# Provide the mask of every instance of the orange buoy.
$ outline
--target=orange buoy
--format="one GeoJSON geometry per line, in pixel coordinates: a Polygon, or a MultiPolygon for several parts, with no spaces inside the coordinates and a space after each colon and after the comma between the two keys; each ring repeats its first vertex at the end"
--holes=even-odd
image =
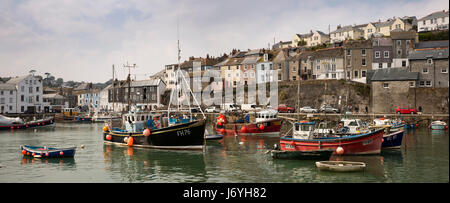
{"type": "Polygon", "coordinates": [[[381,140],[382,144],[384,142],[384,138],[382,138],[381,140]]]}
{"type": "Polygon", "coordinates": [[[21,154],[22,152],[22,155],[24,155],[26,154],[26,150],[22,150],[21,154]]]}
{"type": "Polygon", "coordinates": [[[112,138],[112,137],[109,133],[106,137],[107,140],[111,140],[112,138]]]}
{"type": "Polygon", "coordinates": [[[336,153],[340,155],[342,155],[344,153],[344,149],[343,148],[339,146],[336,150],[336,153]]]}
{"type": "Polygon", "coordinates": [[[59,153],[61,155],[59,156],[63,156],[64,153],[62,151],[59,153]]]}
{"type": "Polygon", "coordinates": [[[33,156],[37,155],[33,152],[32,155],[33,156]]]}
{"type": "Polygon", "coordinates": [[[133,141],[134,143],[133,137],[129,137],[127,143],[127,144],[129,147],[133,146],[133,141]]]}
{"type": "Polygon", "coordinates": [[[149,136],[151,134],[150,129],[145,129],[143,132],[144,136],[149,136]]]}
{"type": "Polygon", "coordinates": [[[225,129],[223,127],[220,131],[222,134],[225,133],[225,129]]]}
{"type": "Polygon", "coordinates": [[[242,133],[246,133],[246,129],[247,130],[245,126],[242,126],[241,131],[242,133]]]}
{"type": "Polygon", "coordinates": [[[103,128],[103,131],[106,132],[109,130],[108,126],[106,124],[103,128]]]}
{"type": "Polygon", "coordinates": [[[49,155],[48,151],[47,153],[46,151],[45,156],[47,156],[48,158],[49,155]]]}

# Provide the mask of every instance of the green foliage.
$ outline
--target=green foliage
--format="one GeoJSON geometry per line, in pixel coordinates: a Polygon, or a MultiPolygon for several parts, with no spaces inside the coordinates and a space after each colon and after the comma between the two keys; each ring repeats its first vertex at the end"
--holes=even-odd
{"type": "Polygon", "coordinates": [[[419,33],[419,41],[426,41],[443,40],[449,40],[449,32],[448,30],[445,30],[441,31],[437,31],[425,32],[419,33]]]}

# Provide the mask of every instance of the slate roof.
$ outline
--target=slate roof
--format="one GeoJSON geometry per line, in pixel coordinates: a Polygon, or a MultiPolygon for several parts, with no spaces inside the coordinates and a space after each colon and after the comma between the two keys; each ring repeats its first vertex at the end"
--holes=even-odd
{"type": "Polygon", "coordinates": [[[448,48],[439,48],[435,49],[431,48],[426,48],[428,49],[416,49],[412,51],[409,52],[409,60],[423,60],[428,58],[439,59],[447,59],[447,61],[449,56],[449,52],[448,48]]]}
{"type": "Polygon", "coordinates": [[[442,48],[449,47],[449,40],[439,40],[437,41],[426,41],[420,42],[414,45],[416,49],[431,48],[442,48]]]}
{"type": "Polygon", "coordinates": [[[418,19],[418,21],[428,20],[431,19],[444,17],[448,17],[449,15],[449,11],[437,11],[439,12],[435,12],[428,15],[422,18],[418,19]]]}
{"type": "Polygon", "coordinates": [[[373,77],[372,75],[371,81],[405,81],[418,80],[419,76],[419,72],[410,72],[405,68],[387,68],[383,69],[380,69],[373,72],[373,77]]]}
{"type": "Polygon", "coordinates": [[[361,29],[354,27],[350,25],[346,26],[344,26],[340,28],[335,30],[335,31],[330,32],[330,34],[335,33],[345,32],[353,30],[354,31],[359,31],[364,32],[361,29]]]}

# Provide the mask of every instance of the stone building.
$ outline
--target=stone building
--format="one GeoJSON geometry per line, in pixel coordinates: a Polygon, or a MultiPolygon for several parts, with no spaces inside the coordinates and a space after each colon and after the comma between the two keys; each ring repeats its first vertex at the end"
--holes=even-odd
{"type": "Polygon", "coordinates": [[[449,53],[448,48],[426,48],[424,49],[417,49],[409,53],[409,68],[411,72],[415,72],[419,73],[418,87],[449,87],[449,53]]]}
{"type": "Polygon", "coordinates": [[[372,69],[372,53],[373,55],[372,46],[372,40],[361,40],[357,41],[347,41],[344,45],[345,54],[344,52],[345,68],[345,79],[359,82],[366,83],[366,75],[367,71],[372,69]]]}
{"type": "Polygon", "coordinates": [[[391,68],[393,63],[392,56],[393,58],[392,49],[392,39],[387,37],[373,37],[372,40],[373,53],[372,62],[372,69],[375,70],[385,68],[391,68]]]}
{"type": "Polygon", "coordinates": [[[391,32],[392,43],[393,57],[393,67],[407,67],[409,66],[408,59],[409,51],[413,50],[415,46],[416,43],[418,43],[418,35],[416,31],[412,30],[408,31],[403,31],[395,30],[391,32]]]}
{"type": "Polygon", "coordinates": [[[335,48],[330,48],[317,50],[312,53],[312,63],[313,71],[312,71],[314,79],[344,79],[345,75],[344,68],[344,47],[337,47],[335,48]]]}
{"type": "Polygon", "coordinates": [[[410,72],[405,68],[388,68],[386,69],[380,69],[375,71],[371,79],[371,112],[376,113],[395,113],[395,109],[399,106],[407,106],[412,108],[416,108],[413,106],[415,98],[414,94],[410,94],[410,89],[416,87],[415,85],[419,77],[418,72],[410,72]]]}

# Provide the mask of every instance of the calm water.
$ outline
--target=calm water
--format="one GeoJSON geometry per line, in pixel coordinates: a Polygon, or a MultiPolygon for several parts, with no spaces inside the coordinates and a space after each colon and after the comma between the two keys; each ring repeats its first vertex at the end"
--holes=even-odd
{"type": "Polygon", "coordinates": [[[102,138],[102,124],[80,124],[58,123],[53,126],[22,131],[0,131],[0,182],[117,182],[122,183],[135,182],[163,182],[167,183],[190,182],[235,182],[239,183],[258,182],[289,182],[308,183],[323,182],[327,183],[342,182],[364,183],[383,182],[407,183],[412,182],[449,182],[449,146],[448,131],[431,131],[424,127],[409,132],[404,136],[402,149],[383,151],[380,155],[339,157],[344,160],[367,162],[368,166],[364,172],[348,173],[340,173],[320,171],[315,168],[314,161],[288,160],[274,160],[265,152],[275,144],[279,142],[278,138],[234,136],[230,136],[218,141],[208,141],[205,151],[172,151],[149,149],[131,148],[104,144],[102,138]],[[31,145],[64,146],[77,146],[78,150],[74,158],[52,159],[26,159],[20,154],[19,146],[24,144],[31,145]],[[79,147],[85,145],[84,150],[79,147]]]}

